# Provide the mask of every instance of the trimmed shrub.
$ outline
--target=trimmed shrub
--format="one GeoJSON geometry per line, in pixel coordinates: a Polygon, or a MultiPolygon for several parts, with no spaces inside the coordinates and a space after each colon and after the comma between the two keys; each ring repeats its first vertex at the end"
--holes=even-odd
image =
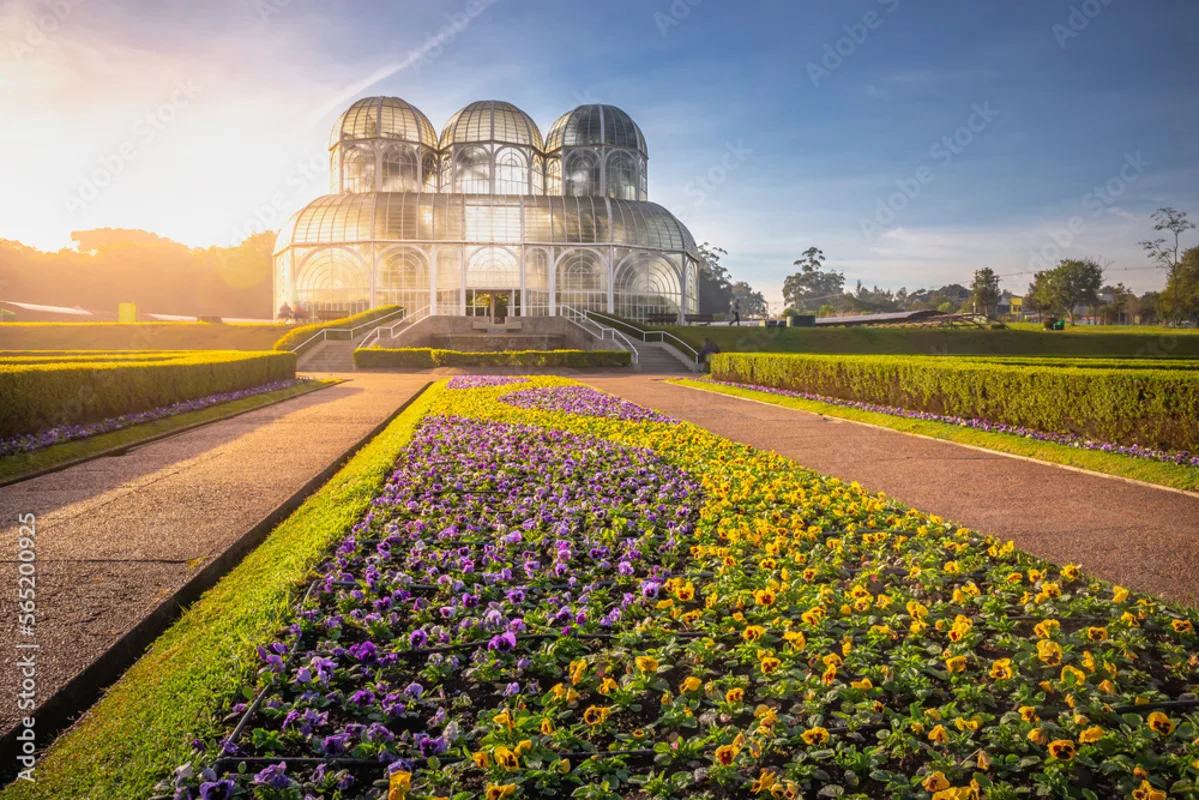
{"type": "Polygon", "coordinates": [[[1012,363],[944,357],[826,356],[728,353],[712,357],[712,377],[717,380],[787,389],[842,399],[896,406],[912,410],[980,419],[1051,432],[1074,434],[1102,441],[1183,450],[1199,449],[1199,370],[1152,368],[1152,361],[1138,369],[1127,365],[1104,368],[1055,362],[1043,366],[1026,359],[1012,363]]]}
{"type": "Polygon", "coordinates": [[[295,355],[290,353],[217,351],[177,354],[164,360],[108,360],[105,356],[85,362],[16,363],[0,361],[0,437],[35,432],[59,425],[83,424],[147,410],[207,395],[238,390],[295,377],[295,355]]]}
{"type": "Polygon", "coordinates": [[[322,330],[329,329],[351,329],[385,317],[403,309],[400,305],[390,305],[373,309],[348,317],[329,322],[304,325],[293,328],[275,343],[274,349],[278,351],[291,351],[311,338],[322,330]]]}
{"type": "Polygon", "coordinates": [[[627,367],[631,365],[631,354],[627,351],[584,351],[580,350],[471,352],[425,348],[385,349],[370,348],[355,350],[354,359],[356,367],[367,369],[453,367],[557,367],[576,368],[627,367]]]}

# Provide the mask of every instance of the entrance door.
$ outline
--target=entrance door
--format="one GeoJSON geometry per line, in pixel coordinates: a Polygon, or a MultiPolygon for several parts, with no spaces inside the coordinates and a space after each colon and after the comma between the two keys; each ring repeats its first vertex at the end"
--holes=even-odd
{"type": "Polygon", "coordinates": [[[499,324],[512,317],[520,317],[520,291],[515,289],[467,289],[467,316],[475,317],[493,324],[499,324]]]}

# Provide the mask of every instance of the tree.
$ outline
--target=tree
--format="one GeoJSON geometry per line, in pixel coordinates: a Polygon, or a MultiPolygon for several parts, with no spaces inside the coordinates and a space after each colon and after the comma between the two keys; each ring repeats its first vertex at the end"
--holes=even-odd
{"type": "Polygon", "coordinates": [[[825,271],[823,267],[825,260],[823,252],[814,246],[802,253],[802,258],[793,263],[802,270],[787,277],[784,282],[783,290],[784,300],[787,306],[798,310],[813,309],[826,302],[840,300],[844,292],[844,274],[831,270],[825,271]]]}
{"type": "Polygon", "coordinates": [[[768,305],[762,293],[754,291],[752,287],[745,281],[737,281],[731,285],[731,295],[739,304],[741,315],[748,317],[764,317],[768,315],[768,305]]]}
{"type": "Polygon", "coordinates": [[[1167,282],[1166,289],[1161,294],[1158,304],[1163,316],[1167,316],[1176,321],[1180,319],[1199,320],[1199,247],[1193,247],[1182,255],[1171,279],[1167,282]]]}
{"type": "Polygon", "coordinates": [[[1171,207],[1160,208],[1152,215],[1155,222],[1154,230],[1159,232],[1168,231],[1173,235],[1173,247],[1165,237],[1140,242],[1152,261],[1168,271],[1168,284],[1173,283],[1171,302],[1172,319],[1176,323],[1185,304],[1179,296],[1181,282],[1178,275],[1180,263],[1180,237],[1187,230],[1194,229],[1195,225],[1186,219],[1187,213],[1178,211],[1171,207]]]}
{"type": "Polygon", "coordinates": [[[727,312],[732,302],[732,285],[728,271],[720,262],[722,256],[727,256],[727,251],[705,242],[699,249],[700,258],[699,287],[700,313],[710,314],[727,312]]]}
{"type": "Polygon", "coordinates": [[[1071,325],[1075,323],[1075,311],[1078,306],[1098,303],[1098,291],[1103,283],[1103,267],[1094,261],[1087,259],[1070,259],[1061,261],[1056,268],[1036,273],[1026,295],[1026,303],[1030,303],[1035,310],[1056,314],[1063,313],[1068,317],[1071,325]]]}
{"type": "Polygon", "coordinates": [[[1111,288],[1112,294],[1112,302],[1103,309],[1104,320],[1108,324],[1124,324],[1128,321],[1135,296],[1132,291],[1127,288],[1121,283],[1114,287],[1104,287],[1106,289],[1111,288]]]}
{"type": "Polygon", "coordinates": [[[987,317],[993,316],[1000,300],[1000,279],[991,268],[984,268],[974,272],[971,288],[971,297],[976,307],[987,317]]]}

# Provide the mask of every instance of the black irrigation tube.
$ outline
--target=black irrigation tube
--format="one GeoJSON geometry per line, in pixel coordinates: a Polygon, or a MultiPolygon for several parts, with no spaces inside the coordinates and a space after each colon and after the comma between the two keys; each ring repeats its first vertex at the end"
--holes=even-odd
{"type": "MultiPolygon", "coordinates": [[[[377,759],[302,757],[249,757],[223,756],[214,763],[214,768],[219,772],[219,767],[228,764],[236,765],[244,763],[247,767],[276,765],[282,763],[317,766],[323,764],[335,766],[356,767],[385,767],[396,761],[408,761],[415,769],[429,766],[433,758],[404,759],[396,756],[392,762],[381,761],[377,759]]],[[[650,749],[603,751],[571,751],[553,753],[558,759],[585,760],[594,758],[605,759],[621,757],[644,757],[656,755],[657,751],[650,749]]],[[[467,758],[460,756],[440,756],[435,759],[441,764],[454,764],[466,762],[467,758]]],[[[714,745],[703,749],[714,749],[714,745]]]]}

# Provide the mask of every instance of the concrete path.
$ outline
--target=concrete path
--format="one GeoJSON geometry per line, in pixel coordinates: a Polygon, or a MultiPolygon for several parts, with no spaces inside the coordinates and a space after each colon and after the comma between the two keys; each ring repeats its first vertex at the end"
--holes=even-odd
{"type": "MultiPolygon", "coordinates": [[[[362,374],[345,376],[348,382],[139,447],[119,457],[101,459],[0,489],[1,536],[0,639],[12,653],[13,643],[31,641],[17,631],[17,516],[36,514],[37,685],[39,705],[110,648],[195,575],[321,473],[431,380],[419,375],[362,374]]],[[[8,731],[18,718],[14,696],[18,675],[7,652],[0,687],[0,731],[8,731]]]]}
{"type": "Polygon", "coordinates": [[[1122,585],[1199,607],[1199,497],[913,436],[894,431],[669,384],[659,379],[640,377],[583,379],[588,383],[639,404],[694,423],[722,436],[788,456],[804,466],[890,495],[907,504],[977,530],[1014,540],[1019,547],[1060,564],[1076,562],[1092,573],[1122,585]]]}

